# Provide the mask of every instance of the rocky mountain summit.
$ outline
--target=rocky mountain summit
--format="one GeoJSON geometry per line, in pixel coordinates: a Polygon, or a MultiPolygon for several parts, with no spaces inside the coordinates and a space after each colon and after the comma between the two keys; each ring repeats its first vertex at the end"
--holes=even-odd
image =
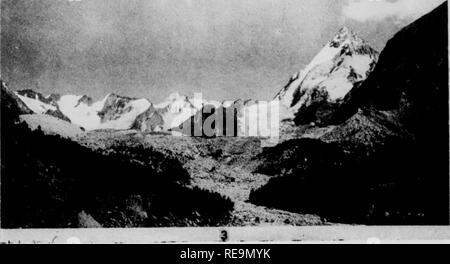
{"type": "Polygon", "coordinates": [[[353,88],[355,84],[365,80],[374,68],[378,59],[378,52],[348,28],[344,27],[337,34],[314,58],[304,69],[292,77],[288,84],[276,95],[275,99],[279,100],[285,111],[281,119],[293,119],[297,125],[302,124],[308,124],[312,122],[319,124],[325,122],[329,115],[333,113],[340,104],[342,100],[353,88]]]}

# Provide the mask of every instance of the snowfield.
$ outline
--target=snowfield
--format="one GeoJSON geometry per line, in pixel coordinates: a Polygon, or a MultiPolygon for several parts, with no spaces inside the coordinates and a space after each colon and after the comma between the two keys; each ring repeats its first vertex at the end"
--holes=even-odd
{"type": "Polygon", "coordinates": [[[39,127],[45,134],[50,135],[58,135],[65,138],[74,139],[85,134],[85,132],[78,126],[52,116],[43,114],[31,114],[27,115],[21,115],[20,118],[23,121],[28,125],[31,130],[35,130],[39,127]]]}
{"type": "Polygon", "coordinates": [[[38,114],[43,114],[50,110],[56,111],[56,107],[49,104],[44,103],[40,101],[37,97],[37,95],[35,99],[20,95],[21,94],[16,93],[17,96],[34,112],[38,114]]]}

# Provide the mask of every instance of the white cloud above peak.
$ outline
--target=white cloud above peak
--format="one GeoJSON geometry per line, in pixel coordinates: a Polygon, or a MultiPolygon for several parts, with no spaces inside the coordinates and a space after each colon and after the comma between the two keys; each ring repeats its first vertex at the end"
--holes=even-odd
{"type": "Polygon", "coordinates": [[[388,18],[395,18],[400,20],[407,19],[416,19],[432,10],[445,1],[446,0],[398,0],[394,1],[384,0],[349,0],[347,5],[343,9],[343,13],[345,17],[361,22],[374,21],[379,21],[388,18]]]}

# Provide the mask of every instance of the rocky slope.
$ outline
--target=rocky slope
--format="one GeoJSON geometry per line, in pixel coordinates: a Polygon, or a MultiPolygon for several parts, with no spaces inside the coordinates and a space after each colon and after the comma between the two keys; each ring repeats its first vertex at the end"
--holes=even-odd
{"type": "Polygon", "coordinates": [[[45,135],[57,135],[66,138],[75,140],[79,137],[85,134],[84,129],[74,124],[65,121],[50,115],[44,114],[31,114],[27,115],[21,115],[20,120],[26,123],[31,130],[38,130],[42,131],[45,135]]]}
{"type": "MultiPolygon", "coordinates": [[[[195,188],[199,188],[228,197],[234,204],[231,220],[225,225],[234,226],[288,225],[321,225],[328,224],[320,216],[311,214],[301,214],[274,209],[263,206],[256,206],[248,201],[251,190],[256,189],[266,184],[270,177],[266,175],[252,172],[255,162],[251,159],[262,151],[260,138],[226,137],[209,138],[201,137],[175,137],[154,133],[144,134],[133,131],[112,132],[108,131],[94,131],[87,133],[81,141],[83,145],[90,146],[91,148],[108,150],[118,144],[132,147],[137,144],[147,148],[151,148],[170,155],[180,161],[183,167],[189,172],[190,178],[189,185],[195,188]]],[[[135,160],[145,162],[145,156],[133,156],[135,160]]]]}
{"type": "Polygon", "coordinates": [[[330,120],[336,124],[323,131],[314,139],[290,140],[274,148],[268,149],[262,154],[259,172],[270,170],[272,174],[280,176],[270,180],[268,184],[251,194],[251,200],[257,204],[269,205],[298,212],[313,212],[340,221],[373,224],[448,224],[448,99],[447,2],[402,30],[391,39],[381,54],[379,61],[369,78],[350,92],[343,101],[340,108],[330,120]],[[326,153],[334,153],[331,157],[326,153]]]}
{"type": "Polygon", "coordinates": [[[14,117],[16,117],[23,114],[32,114],[33,112],[17,95],[9,89],[8,90],[7,84],[3,81],[1,81],[1,101],[4,108],[9,110],[10,115],[14,117]]]}

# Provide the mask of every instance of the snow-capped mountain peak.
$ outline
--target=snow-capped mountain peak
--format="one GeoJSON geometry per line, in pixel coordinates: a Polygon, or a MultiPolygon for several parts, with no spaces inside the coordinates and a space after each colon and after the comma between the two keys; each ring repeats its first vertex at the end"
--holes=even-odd
{"type": "Polygon", "coordinates": [[[103,129],[129,129],[137,116],[146,111],[152,105],[147,99],[135,99],[110,93],[99,101],[95,101],[90,97],[86,95],[65,95],[61,96],[53,94],[45,97],[40,94],[30,90],[25,90],[16,92],[19,98],[36,114],[48,114],[80,126],[88,130],[103,129]]]}
{"type": "Polygon", "coordinates": [[[300,115],[299,111],[320,102],[335,102],[344,98],[347,93],[351,90],[356,82],[362,81],[368,77],[369,73],[373,70],[378,58],[378,52],[371,47],[367,42],[362,39],[355,33],[346,27],[343,27],[321,50],[304,69],[294,75],[286,86],[276,95],[275,99],[279,100],[285,111],[282,113],[283,119],[292,119],[296,116],[300,115]]]}
{"type": "Polygon", "coordinates": [[[152,104],[149,100],[145,99],[137,99],[118,95],[114,94],[108,94],[103,101],[103,105],[102,110],[98,111],[98,115],[101,119],[100,128],[125,129],[129,129],[132,125],[137,116],[141,114],[147,110],[152,104]]]}

